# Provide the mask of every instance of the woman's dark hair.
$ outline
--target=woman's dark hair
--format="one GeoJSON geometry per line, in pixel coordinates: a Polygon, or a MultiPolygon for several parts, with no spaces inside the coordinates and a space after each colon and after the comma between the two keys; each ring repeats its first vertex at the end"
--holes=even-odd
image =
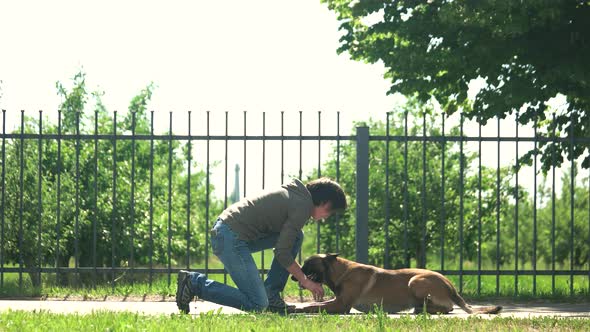
{"type": "Polygon", "coordinates": [[[339,184],[328,178],[323,177],[309,182],[305,186],[311,194],[314,206],[318,206],[327,202],[331,203],[332,212],[343,211],[347,208],[347,203],[345,193],[339,184]]]}

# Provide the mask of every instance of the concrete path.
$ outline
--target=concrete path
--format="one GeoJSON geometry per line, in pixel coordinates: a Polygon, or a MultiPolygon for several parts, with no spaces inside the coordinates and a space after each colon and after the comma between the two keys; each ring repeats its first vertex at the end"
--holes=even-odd
{"type": "MultiPolygon", "coordinates": [[[[0,300],[0,311],[12,310],[45,311],[56,313],[72,313],[87,314],[96,311],[122,311],[135,312],[152,315],[163,314],[169,315],[179,313],[175,302],[165,301],[156,302],[118,301],[79,301],[57,300],[0,300]]],[[[577,304],[555,303],[544,303],[542,304],[519,304],[509,305],[503,304],[504,308],[499,317],[516,317],[521,318],[547,316],[590,318],[590,303],[577,304]]],[[[196,315],[207,312],[220,310],[222,314],[236,314],[245,312],[229,307],[221,306],[210,302],[196,301],[191,304],[191,314],[196,315]]],[[[440,317],[469,317],[457,306],[452,313],[440,317]]],[[[482,315],[482,317],[495,317],[495,315],[482,315]]],[[[389,316],[393,318],[401,316],[397,314],[389,316]]],[[[299,306],[303,304],[294,303],[299,306]]]]}

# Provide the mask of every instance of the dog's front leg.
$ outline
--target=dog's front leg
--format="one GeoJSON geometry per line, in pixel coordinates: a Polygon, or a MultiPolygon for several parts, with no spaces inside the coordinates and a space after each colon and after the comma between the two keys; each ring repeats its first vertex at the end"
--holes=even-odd
{"type": "Polygon", "coordinates": [[[350,312],[352,305],[345,303],[342,298],[337,298],[322,302],[318,303],[312,303],[303,307],[297,308],[295,310],[296,313],[316,313],[325,312],[331,314],[346,314],[350,312]]]}

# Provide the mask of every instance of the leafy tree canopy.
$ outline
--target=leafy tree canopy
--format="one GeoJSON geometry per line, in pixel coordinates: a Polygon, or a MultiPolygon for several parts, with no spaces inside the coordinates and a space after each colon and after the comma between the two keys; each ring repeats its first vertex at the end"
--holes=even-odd
{"type": "MultiPolygon", "coordinates": [[[[496,116],[503,118],[517,110],[519,122],[523,124],[536,124],[540,133],[561,135],[590,136],[590,79],[590,0],[532,0],[514,1],[492,0],[464,1],[442,0],[410,0],[388,1],[362,0],[322,0],[337,14],[343,34],[338,52],[348,52],[353,59],[374,63],[382,61],[386,68],[385,76],[392,84],[389,93],[416,94],[422,102],[434,96],[440,103],[444,111],[450,114],[460,109],[470,118],[474,118],[483,123],[496,116]],[[550,109],[546,102],[560,93],[567,98],[567,110],[559,112],[550,109]],[[469,83],[477,79],[486,81],[483,87],[472,100],[468,97],[469,83]]],[[[538,149],[527,154],[524,158],[529,163],[533,155],[540,153],[544,171],[555,165],[561,165],[564,154],[568,159],[580,157],[588,149],[582,144],[572,144],[568,141],[559,143],[541,142],[538,149]]],[[[585,169],[590,167],[590,156],[586,156],[582,165],[585,169]]]]}

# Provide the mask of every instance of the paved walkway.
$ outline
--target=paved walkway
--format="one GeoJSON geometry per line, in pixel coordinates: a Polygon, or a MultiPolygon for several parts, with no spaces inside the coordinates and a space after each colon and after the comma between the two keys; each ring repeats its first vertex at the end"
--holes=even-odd
{"type": "MultiPolygon", "coordinates": [[[[74,313],[87,314],[96,311],[126,311],[147,314],[174,314],[178,312],[175,302],[164,301],[158,302],[140,301],[79,301],[57,300],[0,300],[0,311],[13,310],[45,311],[57,313],[74,313]]],[[[503,305],[504,309],[499,316],[504,317],[516,317],[521,318],[547,316],[590,318],[590,303],[575,304],[555,303],[544,303],[542,304],[525,304],[503,305]]],[[[198,301],[191,303],[191,314],[195,315],[213,310],[216,311],[220,309],[222,314],[235,314],[244,312],[230,307],[220,306],[211,302],[198,301]]],[[[452,313],[443,317],[465,317],[470,316],[457,307],[452,313]]],[[[493,315],[481,315],[485,317],[496,317],[493,315]]],[[[400,315],[389,315],[394,318],[400,315]]]]}

